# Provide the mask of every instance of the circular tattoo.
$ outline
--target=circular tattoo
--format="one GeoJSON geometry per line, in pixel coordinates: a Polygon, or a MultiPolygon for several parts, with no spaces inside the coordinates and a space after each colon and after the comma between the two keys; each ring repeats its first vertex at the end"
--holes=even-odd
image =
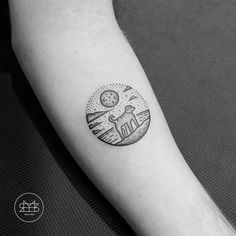
{"type": "Polygon", "coordinates": [[[121,84],[110,84],[102,87],[93,93],[87,105],[86,112],[86,119],[89,127],[92,132],[97,138],[106,143],[113,145],[119,146],[123,146],[135,143],[143,137],[147,131],[149,127],[150,121],[150,112],[146,103],[140,94],[135,90],[132,87],[121,84]]]}

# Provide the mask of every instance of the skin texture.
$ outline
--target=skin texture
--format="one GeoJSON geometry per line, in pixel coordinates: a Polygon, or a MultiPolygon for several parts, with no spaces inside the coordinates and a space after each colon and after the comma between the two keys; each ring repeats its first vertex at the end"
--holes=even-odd
{"type": "Polygon", "coordinates": [[[34,91],[46,113],[59,135],[74,158],[100,190],[122,215],[133,228],[138,235],[160,235],[167,236],[172,235],[201,236],[235,235],[233,228],[229,224],[193,174],[180,153],[173,139],[158,103],[146,76],[134,53],[119,28],[115,19],[111,1],[105,0],[90,0],[84,1],[76,0],[47,0],[43,1],[31,0],[10,0],[13,48],[22,67],[34,91]],[[115,147],[97,139],[89,129],[85,118],[87,104],[91,95],[97,89],[105,85],[119,83],[128,85],[140,92],[148,105],[152,119],[149,129],[143,138],[134,144],[121,147],[115,147]]]}

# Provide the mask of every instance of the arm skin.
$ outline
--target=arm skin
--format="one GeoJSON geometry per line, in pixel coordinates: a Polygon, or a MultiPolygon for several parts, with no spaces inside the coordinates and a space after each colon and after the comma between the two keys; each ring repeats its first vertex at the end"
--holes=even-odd
{"type": "Polygon", "coordinates": [[[236,235],[233,229],[213,202],[196,178],[184,160],[173,139],[158,103],[144,72],[135,55],[118,26],[114,16],[111,0],[46,0],[42,1],[34,0],[10,0],[13,48],[22,67],[36,95],[49,118],[59,135],[74,158],[90,178],[133,228],[138,235],[183,236],[211,236],[236,235]],[[144,137],[134,144],[123,147],[116,147],[102,142],[95,137],[88,128],[85,117],[85,111],[88,100],[95,90],[107,84],[120,83],[127,84],[139,91],[147,102],[152,118],[149,129],[144,137]]]}

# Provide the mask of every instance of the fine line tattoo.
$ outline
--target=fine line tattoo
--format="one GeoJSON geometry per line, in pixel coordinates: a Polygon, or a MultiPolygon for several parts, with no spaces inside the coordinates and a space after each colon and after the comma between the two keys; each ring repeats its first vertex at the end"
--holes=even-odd
{"type": "Polygon", "coordinates": [[[87,105],[86,112],[86,118],[89,128],[96,137],[102,141],[109,144],[117,146],[123,146],[135,143],[143,137],[147,131],[149,127],[150,123],[150,112],[148,106],[143,98],[136,90],[129,86],[122,84],[110,84],[102,87],[93,93],[87,105]]]}

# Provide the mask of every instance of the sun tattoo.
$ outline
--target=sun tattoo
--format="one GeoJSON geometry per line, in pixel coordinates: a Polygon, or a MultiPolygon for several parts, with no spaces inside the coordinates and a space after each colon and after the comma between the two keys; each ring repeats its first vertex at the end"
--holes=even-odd
{"type": "Polygon", "coordinates": [[[102,87],[93,93],[88,102],[86,110],[86,118],[89,128],[96,137],[105,143],[117,146],[123,146],[132,144],[136,142],[142,138],[148,130],[150,123],[150,112],[148,106],[143,98],[136,90],[129,86],[122,84],[110,84],[102,87]]]}

